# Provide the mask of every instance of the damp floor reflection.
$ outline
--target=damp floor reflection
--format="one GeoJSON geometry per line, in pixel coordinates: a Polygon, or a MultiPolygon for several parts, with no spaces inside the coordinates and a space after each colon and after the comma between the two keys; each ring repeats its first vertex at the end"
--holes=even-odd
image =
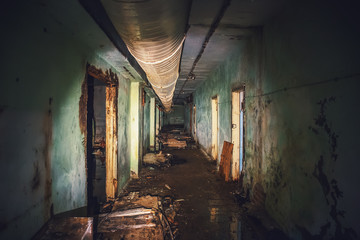
{"type": "Polygon", "coordinates": [[[208,160],[199,149],[186,149],[184,150],[170,150],[165,152],[173,155],[172,165],[164,168],[148,167],[143,167],[139,175],[139,179],[135,179],[130,182],[125,191],[130,192],[138,192],[142,195],[170,196],[181,200],[181,206],[177,214],[176,221],[178,225],[179,233],[178,239],[229,239],[236,240],[241,239],[245,240],[254,239],[285,239],[284,235],[280,232],[263,226],[262,222],[256,217],[248,214],[247,209],[240,205],[235,195],[238,189],[237,183],[225,183],[218,175],[216,169],[216,164],[208,160]]]}

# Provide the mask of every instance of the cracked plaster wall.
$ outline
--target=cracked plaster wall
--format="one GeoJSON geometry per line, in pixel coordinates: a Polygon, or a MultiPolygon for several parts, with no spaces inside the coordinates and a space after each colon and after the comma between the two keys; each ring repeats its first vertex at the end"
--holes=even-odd
{"type": "MultiPolygon", "coordinates": [[[[0,179],[1,196],[0,201],[0,239],[30,239],[52,215],[86,206],[86,186],[85,153],[83,142],[85,137],[81,132],[79,121],[79,102],[86,71],[86,62],[104,70],[111,68],[116,73],[114,69],[97,54],[96,50],[88,47],[80,42],[58,22],[44,11],[40,11],[33,1],[9,10],[8,14],[2,15],[1,27],[6,34],[0,39],[1,57],[0,118],[0,168],[2,172],[0,179]]],[[[128,123],[129,95],[129,81],[120,77],[119,98],[119,144],[118,157],[120,181],[119,188],[129,179],[128,123]]]]}
{"type": "Polygon", "coordinates": [[[231,117],[230,92],[233,85],[245,83],[245,115],[246,119],[245,140],[244,186],[253,195],[254,184],[260,184],[265,194],[265,208],[287,234],[294,239],[355,239],[360,237],[358,218],[360,211],[358,204],[360,194],[356,186],[359,181],[358,140],[360,115],[358,105],[360,49],[358,45],[360,41],[359,18],[353,1],[338,2],[334,1],[304,1],[286,6],[283,11],[265,24],[262,33],[262,43],[249,40],[240,44],[238,53],[230,58],[214,72],[195,93],[195,103],[197,107],[197,137],[201,145],[210,153],[211,145],[211,107],[210,100],[212,96],[219,94],[219,122],[220,156],[223,140],[231,141],[231,117]],[[263,46],[263,51],[258,50],[263,46]]]}

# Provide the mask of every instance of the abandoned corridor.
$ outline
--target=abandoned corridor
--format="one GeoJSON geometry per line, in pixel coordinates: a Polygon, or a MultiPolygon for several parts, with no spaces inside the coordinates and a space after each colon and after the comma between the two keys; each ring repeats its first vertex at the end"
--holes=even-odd
{"type": "Polygon", "coordinates": [[[150,228],[160,239],[163,233],[169,238],[171,228],[175,236],[184,239],[208,238],[223,239],[270,236],[293,239],[359,239],[360,192],[356,186],[360,181],[359,141],[360,129],[359,93],[360,85],[360,11],[359,1],[351,0],[180,0],[33,0],[4,1],[0,9],[0,26],[2,35],[0,39],[0,239],[29,239],[52,226],[74,225],[72,221],[59,224],[59,217],[82,212],[83,218],[77,218],[80,232],[96,234],[90,230],[107,231],[112,221],[120,221],[117,230],[150,228]],[[148,154],[156,154],[162,160],[169,148],[175,159],[185,159],[184,163],[161,168],[144,164],[148,154]],[[138,209],[112,209],[128,197],[133,201],[150,201],[157,209],[154,213],[145,206],[138,209]],[[164,207],[164,215],[157,207],[157,196],[164,207]],[[176,208],[176,218],[172,220],[169,206],[176,208]],[[118,216],[137,216],[126,219],[127,225],[118,216]],[[165,191],[151,192],[154,187],[165,191]],[[137,195],[148,191],[150,195],[137,195]]]}
{"type": "Polygon", "coordinates": [[[169,196],[180,203],[176,213],[176,218],[178,233],[176,239],[241,239],[245,240],[256,239],[288,239],[275,226],[277,225],[262,211],[252,212],[252,205],[243,205],[245,201],[241,202],[237,183],[225,183],[224,179],[220,177],[217,171],[215,163],[199,149],[195,149],[173,150],[166,150],[163,152],[172,154],[171,166],[160,168],[148,166],[142,169],[140,173],[139,179],[132,180],[126,189],[125,195],[131,192],[139,192],[140,195],[154,195],[162,197],[169,196]]]}

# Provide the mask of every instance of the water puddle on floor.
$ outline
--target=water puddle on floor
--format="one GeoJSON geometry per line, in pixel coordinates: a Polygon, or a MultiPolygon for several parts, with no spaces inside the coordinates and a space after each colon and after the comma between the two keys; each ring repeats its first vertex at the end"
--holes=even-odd
{"type": "Polygon", "coordinates": [[[238,240],[242,239],[241,236],[241,227],[242,225],[239,217],[237,211],[238,207],[234,204],[225,203],[223,199],[212,199],[208,200],[209,208],[208,206],[209,214],[209,221],[211,226],[214,230],[214,239],[223,239],[238,240]]]}

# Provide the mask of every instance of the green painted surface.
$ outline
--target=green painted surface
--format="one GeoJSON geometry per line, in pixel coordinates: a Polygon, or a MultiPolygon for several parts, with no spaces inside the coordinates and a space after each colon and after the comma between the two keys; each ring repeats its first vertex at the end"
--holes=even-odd
{"type": "MultiPolygon", "coordinates": [[[[58,213],[86,206],[86,186],[85,153],[83,142],[84,137],[80,131],[79,120],[79,103],[82,82],[84,81],[87,61],[99,68],[116,70],[101,57],[107,56],[101,48],[81,41],[82,37],[73,33],[59,20],[47,10],[54,2],[50,1],[43,6],[39,3],[30,2],[13,6],[7,15],[1,15],[1,27],[7,34],[0,39],[1,62],[0,66],[2,74],[0,93],[0,167],[2,171],[0,178],[0,188],[2,193],[0,201],[1,223],[0,239],[29,239],[49,218],[51,212],[58,213]]],[[[129,177],[129,152],[127,143],[129,98],[129,80],[120,79],[119,100],[119,144],[120,188],[129,177]]],[[[106,51],[110,51],[107,38],[79,5],[71,11],[79,11],[77,17],[85,19],[92,33],[102,37],[106,51]]]]}
{"type": "Polygon", "coordinates": [[[172,111],[167,113],[164,113],[163,119],[163,123],[165,126],[168,125],[184,125],[185,109],[186,108],[182,105],[175,105],[173,106],[172,107],[172,111]]]}
{"type": "Polygon", "coordinates": [[[254,85],[258,81],[255,69],[257,65],[256,52],[256,39],[251,39],[248,41],[244,41],[239,44],[239,49],[233,56],[228,58],[225,63],[215,70],[212,74],[196,91],[194,97],[194,102],[196,106],[196,134],[198,142],[204,147],[208,154],[211,154],[211,98],[217,95],[218,96],[219,126],[218,138],[220,144],[218,154],[218,159],[220,160],[223,142],[226,141],[231,141],[231,92],[233,88],[237,88],[245,84],[247,87],[250,94],[255,92],[254,85]]]}
{"type": "Polygon", "coordinates": [[[117,166],[118,172],[118,191],[119,193],[130,178],[130,148],[129,139],[131,136],[130,131],[131,133],[130,127],[129,118],[128,114],[130,110],[130,99],[129,95],[130,91],[130,81],[125,78],[120,78],[119,84],[118,97],[118,168],[117,166]]]}
{"type": "Polygon", "coordinates": [[[153,150],[155,147],[155,98],[151,98],[150,101],[150,146],[153,150]]]}
{"type": "Polygon", "coordinates": [[[130,168],[136,175],[138,174],[139,166],[139,145],[140,141],[139,137],[140,137],[139,133],[140,121],[140,110],[139,112],[140,106],[140,97],[139,86],[140,86],[139,82],[133,82],[131,83],[130,92],[130,127],[131,131],[130,146],[130,168]]]}
{"type": "Polygon", "coordinates": [[[190,133],[190,108],[192,107],[191,104],[188,104],[184,105],[184,128],[186,132],[190,133]]]}
{"type": "Polygon", "coordinates": [[[144,117],[143,121],[144,129],[143,139],[144,153],[148,152],[150,148],[150,105],[151,99],[149,95],[145,94],[145,98],[144,113],[144,117]]]}
{"type": "Polygon", "coordinates": [[[213,95],[219,94],[219,142],[231,141],[231,89],[244,83],[246,87],[245,94],[245,147],[244,180],[245,190],[249,189],[252,197],[255,184],[262,186],[266,195],[265,207],[283,230],[294,239],[309,239],[310,236],[327,239],[356,239],[355,235],[360,236],[358,222],[360,194],[355,185],[359,182],[358,142],[360,114],[357,110],[359,83],[360,48],[358,46],[360,36],[357,25],[358,16],[351,6],[345,7],[334,1],[327,3],[324,10],[323,4],[305,1],[293,6],[287,6],[283,12],[264,26],[262,34],[263,45],[261,45],[261,35],[255,33],[253,38],[239,44],[239,51],[222,65],[197,89],[194,97],[197,111],[197,137],[201,145],[210,153],[211,145],[211,99],[213,95]]]}

